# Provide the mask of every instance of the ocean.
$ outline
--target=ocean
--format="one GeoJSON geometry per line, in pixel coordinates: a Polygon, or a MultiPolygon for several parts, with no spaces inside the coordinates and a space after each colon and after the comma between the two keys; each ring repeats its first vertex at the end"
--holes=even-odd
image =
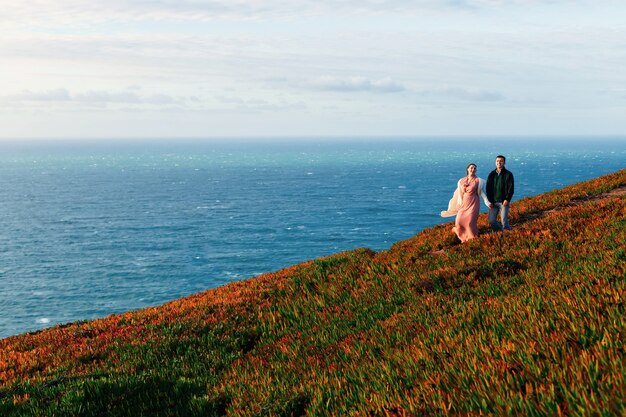
{"type": "Polygon", "coordinates": [[[318,257],[361,247],[383,250],[425,228],[452,220],[439,217],[468,163],[477,163],[479,177],[486,178],[498,153],[507,156],[506,166],[515,174],[515,200],[626,168],[626,138],[383,138],[319,140],[312,138],[276,139],[82,141],[78,140],[0,141],[0,338],[77,320],[86,320],[154,305],[318,257]]]}

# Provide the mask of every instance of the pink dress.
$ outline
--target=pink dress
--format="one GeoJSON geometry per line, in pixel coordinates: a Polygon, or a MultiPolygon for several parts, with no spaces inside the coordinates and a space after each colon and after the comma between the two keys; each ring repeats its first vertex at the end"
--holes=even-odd
{"type": "Polygon", "coordinates": [[[479,192],[481,191],[479,185],[479,178],[475,176],[472,180],[465,177],[459,180],[458,185],[460,191],[461,201],[461,205],[456,216],[455,226],[454,230],[459,239],[463,242],[465,242],[478,236],[478,227],[477,223],[480,210],[480,205],[479,192]]]}

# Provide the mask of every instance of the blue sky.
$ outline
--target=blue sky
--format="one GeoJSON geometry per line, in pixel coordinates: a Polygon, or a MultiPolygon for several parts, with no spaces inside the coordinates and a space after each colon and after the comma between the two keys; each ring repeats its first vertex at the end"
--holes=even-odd
{"type": "Polygon", "coordinates": [[[114,138],[272,136],[365,136],[500,135],[626,135],[626,2],[619,0],[506,0],[332,0],[167,0],[145,1],[117,0],[35,0],[3,2],[0,20],[0,138],[114,138]]]}

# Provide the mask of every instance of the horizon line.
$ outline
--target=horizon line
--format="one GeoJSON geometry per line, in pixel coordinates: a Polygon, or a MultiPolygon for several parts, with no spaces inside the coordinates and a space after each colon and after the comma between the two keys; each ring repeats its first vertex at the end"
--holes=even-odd
{"type": "Polygon", "coordinates": [[[127,141],[212,141],[216,142],[231,141],[274,141],[278,142],[294,140],[344,141],[363,140],[403,140],[407,141],[430,140],[451,140],[474,139],[494,140],[511,139],[539,139],[562,140],[591,139],[589,138],[626,140],[626,133],[622,134],[500,134],[467,134],[455,135],[451,134],[429,135],[260,135],[256,136],[250,135],[178,136],[130,136],[126,137],[118,136],[85,137],[75,136],[62,137],[58,136],[45,137],[41,136],[23,137],[0,137],[0,142],[11,142],[28,141],[37,142],[42,141],[91,142],[110,141],[114,142],[127,141]]]}

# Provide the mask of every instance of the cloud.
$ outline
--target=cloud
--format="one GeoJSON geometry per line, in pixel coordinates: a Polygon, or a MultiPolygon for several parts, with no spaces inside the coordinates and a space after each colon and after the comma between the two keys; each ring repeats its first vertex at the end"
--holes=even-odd
{"type": "Polygon", "coordinates": [[[219,108],[215,111],[224,112],[240,112],[244,113],[267,112],[277,112],[297,110],[306,110],[307,106],[302,102],[289,102],[285,100],[279,100],[275,102],[271,102],[263,99],[246,99],[235,97],[220,96],[216,98],[219,103],[219,108]]]}
{"type": "Polygon", "coordinates": [[[400,0],[345,0],[340,2],[328,0],[218,0],[208,1],[186,0],[156,0],[148,1],[126,0],[94,0],[87,2],[80,0],[32,0],[28,2],[8,2],[3,5],[3,15],[11,20],[29,20],[42,21],[47,18],[61,22],[79,22],[84,19],[99,21],[110,20],[196,20],[201,21],[217,19],[252,19],[316,15],[337,12],[354,12],[407,11],[433,7],[437,2],[433,0],[424,0],[417,2],[408,2],[400,0]]]}
{"type": "Polygon", "coordinates": [[[209,29],[218,30],[222,27],[245,24],[264,22],[273,26],[297,22],[304,24],[294,26],[301,30],[325,31],[333,23],[341,28],[358,27],[376,31],[385,26],[385,20],[396,21],[385,30],[397,30],[404,22],[405,28],[448,27],[454,30],[462,26],[488,31],[495,25],[507,30],[513,25],[524,30],[540,24],[549,27],[568,25],[572,14],[587,25],[602,27],[622,26],[624,3],[617,0],[596,1],[590,0],[567,1],[563,0],[343,0],[92,0],[30,0],[26,1],[3,2],[0,29],[5,37],[12,33],[37,32],[86,34],[112,30],[119,31],[132,27],[132,32],[143,31],[150,32],[171,31],[197,32],[205,30],[207,21],[216,24],[209,29]],[[319,18],[325,19],[319,26],[310,22],[319,18]],[[414,27],[412,19],[418,19],[418,24],[414,27]],[[569,19],[561,19],[566,14],[569,19]]]}
{"type": "Polygon", "coordinates": [[[26,90],[16,94],[7,95],[3,97],[3,101],[8,102],[12,102],[23,103],[27,102],[32,103],[42,102],[73,103],[86,104],[100,106],[105,106],[111,104],[133,104],[140,105],[144,104],[153,105],[170,105],[178,103],[183,103],[185,99],[177,98],[163,94],[158,94],[143,96],[131,91],[114,92],[93,90],[80,93],[73,94],[68,90],[63,88],[40,92],[34,92],[26,90]]]}
{"type": "Polygon", "coordinates": [[[487,102],[496,101],[500,101],[505,100],[505,96],[497,91],[474,89],[468,89],[456,87],[447,87],[440,90],[440,94],[446,95],[457,98],[462,100],[473,101],[487,102]]]}
{"type": "MultiPolygon", "coordinates": [[[[410,89],[388,77],[380,79],[371,79],[364,77],[339,78],[335,77],[322,77],[313,83],[315,89],[343,93],[359,92],[380,93],[378,94],[389,93],[410,92],[410,89]]],[[[446,86],[441,88],[417,90],[418,95],[431,96],[449,97],[464,101],[483,102],[489,102],[502,101],[506,99],[505,95],[497,91],[489,90],[446,86]]]]}
{"type": "Polygon", "coordinates": [[[36,25],[65,24],[81,24],[85,22],[163,21],[170,20],[184,21],[239,20],[288,19],[314,16],[343,14],[360,15],[419,14],[432,11],[444,13],[455,9],[460,10],[505,7],[510,4],[527,5],[541,3],[541,0],[447,0],[421,0],[417,1],[395,0],[217,0],[208,1],[188,0],[154,0],[150,1],[128,0],[92,0],[88,2],[81,0],[31,0],[27,2],[7,2],[3,6],[4,25],[11,22],[35,23],[36,25]]]}
{"type": "Polygon", "coordinates": [[[620,99],[626,99],[626,88],[618,87],[609,87],[611,88],[602,89],[598,91],[598,94],[604,96],[620,99]]]}
{"type": "Polygon", "coordinates": [[[71,97],[69,91],[66,89],[56,89],[43,92],[38,92],[24,91],[17,94],[8,95],[4,97],[6,101],[22,102],[26,101],[37,102],[60,102],[71,101],[71,97]]]}
{"type": "Polygon", "coordinates": [[[314,88],[325,91],[343,92],[361,92],[384,93],[396,93],[405,91],[405,87],[401,84],[394,81],[388,77],[380,79],[371,79],[364,77],[339,78],[335,77],[322,77],[313,83],[314,88]]]}
{"type": "Polygon", "coordinates": [[[434,89],[424,89],[416,91],[418,94],[424,96],[431,96],[448,97],[464,101],[485,102],[493,102],[506,100],[505,95],[497,91],[490,90],[476,89],[457,87],[445,87],[434,89]]]}

